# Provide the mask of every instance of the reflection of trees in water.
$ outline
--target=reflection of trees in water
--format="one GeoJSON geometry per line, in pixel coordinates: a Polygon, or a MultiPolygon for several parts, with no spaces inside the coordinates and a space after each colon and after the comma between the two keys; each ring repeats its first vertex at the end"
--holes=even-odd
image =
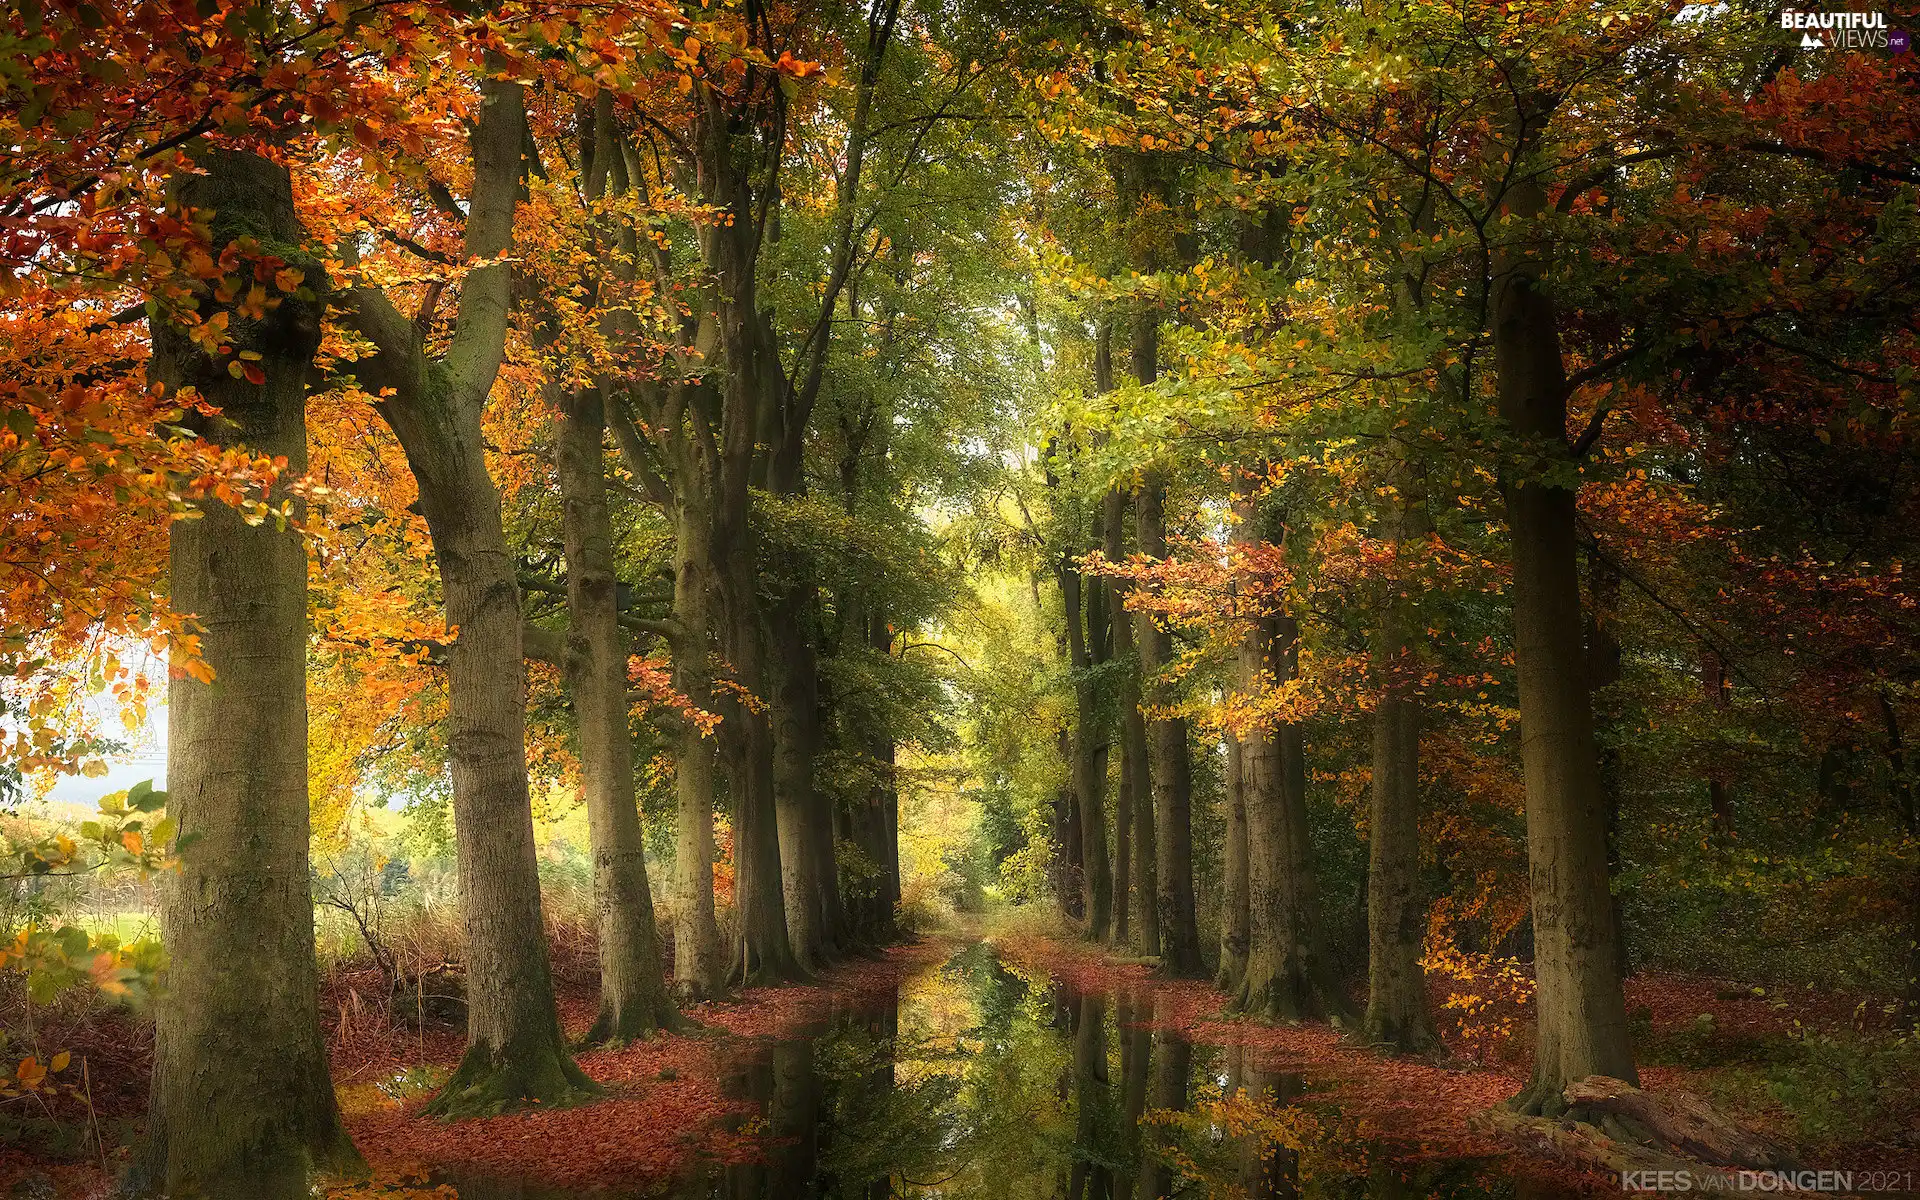
{"type": "MultiPolygon", "coordinates": [[[[1300,1195],[1299,1151],[1276,1141],[1255,1137],[1244,1152],[1243,1179],[1250,1200],[1282,1200],[1300,1195]]],[[[1300,1074],[1277,1071],[1261,1064],[1257,1055],[1242,1055],[1239,1085],[1250,1098],[1275,1107],[1283,1106],[1301,1094],[1305,1086],[1300,1074]]]]}
{"type": "Polygon", "coordinates": [[[1074,1017],[1073,1090],[1076,1111],[1074,1151],[1069,1173],[1068,1194],[1071,1200],[1106,1200],[1111,1196],[1115,1155],[1112,1143],[1119,1124],[1114,1115],[1115,1099],[1110,1083],[1107,1044],[1107,1008],[1105,996],[1091,995],[1079,997],[1074,1017]]]}
{"type": "MultiPolygon", "coordinates": [[[[761,1160],[722,1168],[680,1194],[688,1200],[881,1200],[926,1196],[988,1200],[1162,1200],[1169,1197],[1244,1196],[1251,1200],[1415,1200],[1536,1200],[1503,1183],[1487,1191],[1458,1163],[1394,1163],[1373,1156],[1346,1119],[1308,1092],[1302,1078],[1237,1047],[1195,1046],[1176,1028],[1149,985],[1116,994],[1075,995],[1043,981],[1031,987],[981,946],[955,956],[915,999],[904,1023],[897,995],[874,1008],[840,1013],[812,1040],[774,1044],[738,1066],[730,1090],[756,1104],[768,1141],[761,1160]],[[1239,1092],[1259,1104],[1251,1132],[1235,1133],[1216,1106],[1239,1092]],[[926,1029],[931,1009],[971,1022],[956,1044],[949,1029],[926,1029]]],[[[551,1200],[540,1192],[468,1194],[462,1200],[551,1200]]]]}

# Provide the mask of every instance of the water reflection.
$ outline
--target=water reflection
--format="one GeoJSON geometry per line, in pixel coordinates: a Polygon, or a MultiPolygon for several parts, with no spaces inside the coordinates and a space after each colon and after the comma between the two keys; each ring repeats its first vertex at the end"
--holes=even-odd
{"type": "MultiPolygon", "coordinates": [[[[750,1162],[709,1163],[667,1194],[682,1200],[969,1198],[976,1200],[1160,1200],[1171,1197],[1315,1198],[1356,1200],[1444,1197],[1460,1200],[1529,1200],[1528,1192],[1470,1162],[1402,1161],[1382,1153],[1305,1079],[1236,1046],[1197,1045],[1175,1029],[1149,986],[1113,994],[1073,994],[1049,980],[1008,967],[983,942],[908,980],[883,1005],[830,1015],[807,1039],[760,1043],[734,1061],[726,1089],[757,1113],[743,1128],[759,1149],[750,1162]]],[[[658,1194],[644,1189],[559,1192],[497,1181],[457,1181],[461,1200],[620,1200],[658,1194]]]]}

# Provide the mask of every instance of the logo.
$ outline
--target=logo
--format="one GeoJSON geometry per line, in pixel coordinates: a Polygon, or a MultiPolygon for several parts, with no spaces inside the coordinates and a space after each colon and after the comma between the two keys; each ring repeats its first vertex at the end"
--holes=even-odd
{"type": "Polygon", "coordinates": [[[1885,12],[1846,11],[1826,12],[1786,9],[1780,15],[1780,29],[1800,32],[1799,46],[1803,49],[1833,49],[1853,51],[1875,49],[1904,53],[1911,45],[1906,31],[1889,31],[1885,12]]]}

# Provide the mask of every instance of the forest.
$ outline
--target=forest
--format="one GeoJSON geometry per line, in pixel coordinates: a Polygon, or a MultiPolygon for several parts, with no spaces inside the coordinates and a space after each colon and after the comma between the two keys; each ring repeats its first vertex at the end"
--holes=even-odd
{"type": "Polygon", "coordinates": [[[1503,1200],[1687,1189],[1920,1195],[1920,589],[1903,564],[1920,546],[1920,116],[1910,8],[1803,11],[1722,0],[6,0],[0,58],[0,1182],[13,1196],[522,1200],[688,1197],[1442,1197],[1503,1200]]]}

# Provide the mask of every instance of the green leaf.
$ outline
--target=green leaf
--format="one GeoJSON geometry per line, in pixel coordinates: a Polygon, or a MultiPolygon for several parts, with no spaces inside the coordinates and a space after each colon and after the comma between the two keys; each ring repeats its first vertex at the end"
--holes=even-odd
{"type": "Polygon", "coordinates": [[[27,988],[30,999],[35,1003],[44,1005],[50,1003],[60,991],[58,981],[47,971],[36,971],[29,975],[27,988]]]}
{"type": "Polygon", "coordinates": [[[69,959],[76,959],[88,953],[90,942],[85,930],[77,926],[65,926],[55,935],[55,939],[61,950],[69,959]]]}
{"type": "Polygon", "coordinates": [[[163,808],[167,801],[167,792],[153,789],[151,779],[134,785],[128,792],[128,804],[134,811],[150,813],[163,808]]]}

